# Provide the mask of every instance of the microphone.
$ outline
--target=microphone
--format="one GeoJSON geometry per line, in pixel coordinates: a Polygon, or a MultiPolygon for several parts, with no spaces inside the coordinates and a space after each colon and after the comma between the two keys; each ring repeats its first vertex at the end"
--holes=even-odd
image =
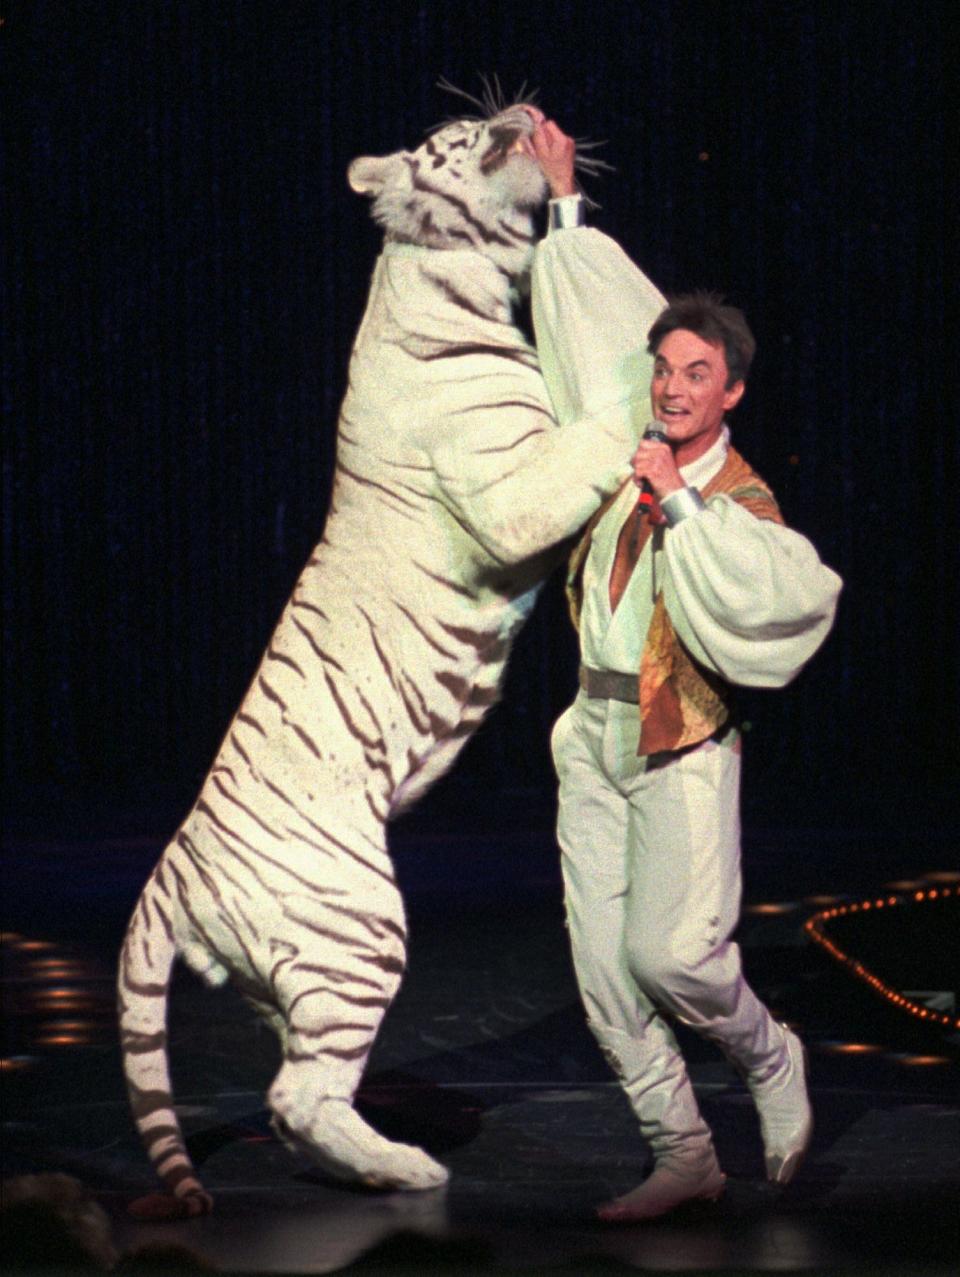
{"type": "MultiPolygon", "coordinates": [[[[648,480],[644,479],[641,485],[636,507],[636,513],[641,516],[650,514],[653,503],[653,492],[648,480]]],[[[668,443],[668,438],[662,427],[663,423],[656,421],[651,421],[644,431],[643,438],[658,443],[668,443]]]]}

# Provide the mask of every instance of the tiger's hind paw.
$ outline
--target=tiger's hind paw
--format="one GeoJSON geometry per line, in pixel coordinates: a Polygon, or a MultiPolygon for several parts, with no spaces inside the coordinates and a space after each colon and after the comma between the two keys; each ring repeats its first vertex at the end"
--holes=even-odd
{"type": "Polygon", "coordinates": [[[419,1191],[431,1189],[446,1183],[450,1172],[421,1149],[387,1140],[366,1123],[346,1100],[328,1099],[319,1102],[314,1109],[309,1127],[297,1129],[280,1114],[274,1114],[273,1125],[278,1135],[291,1150],[307,1156],[324,1171],[338,1179],[362,1184],[380,1190],[419,1191]]]}

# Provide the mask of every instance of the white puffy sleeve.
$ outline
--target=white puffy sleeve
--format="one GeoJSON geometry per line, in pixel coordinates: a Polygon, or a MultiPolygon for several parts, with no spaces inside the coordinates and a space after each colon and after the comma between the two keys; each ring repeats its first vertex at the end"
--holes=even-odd
{"type": "Polygon", "coordinates": [[[541,371],[561,429],[543,433],[535,424],[522,432],[505,412],[497,415],[503,438],[493,438],[488,413],[459,414],[457,435],[435,451],[432,458],[442,496],[478,541],[501,562],[517,562],[575,533],[608,495],[630,476],[630,459],[648,418],[647,404],[652,362],[645,349],[648,329],[665,304],[662,296],[612,239],[591,228],[578,227],[553,232],[538,244],[532,270],[532,309],[541,371]]]}
{"type": "Polygon", "coordinates": [[[662,295],[614,241],[594,228],[577,227],[551,232],[537,247],[531,274],[533,323],[542,372],[561,425],[595,414],[649,387],[653,360],[646,352],[647,331],[666,303],[662,295]]]}
{"type": "Polygon", "coordinates": [[[664,603],[678,637],[699,662],[736,685],[772,688],[787,684],[820,647],[832,626],[842,582],[838,575],[822,563],[814,547],[802,534],[768,520],[759,519],[727,496],[719,493],[709,500],[705,509],[667,530],[664,540],[664,603]]]}

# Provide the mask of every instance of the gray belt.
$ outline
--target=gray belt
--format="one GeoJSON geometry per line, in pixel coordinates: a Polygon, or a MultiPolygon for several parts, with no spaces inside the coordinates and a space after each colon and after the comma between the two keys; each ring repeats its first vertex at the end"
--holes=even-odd
{"type": "Polygon", "coordinates": [[[626,674],[614,671],[604,671],[593,669],[581,664],[579,668],[579,684],[588,697],[596,699],[608,699],[635,704],[639,704],[639,679],[637,674],[626,674]]]}

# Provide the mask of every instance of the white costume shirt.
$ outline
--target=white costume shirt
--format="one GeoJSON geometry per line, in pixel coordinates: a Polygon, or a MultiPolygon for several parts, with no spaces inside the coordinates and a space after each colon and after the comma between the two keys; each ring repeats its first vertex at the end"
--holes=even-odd
{"type": "MultiPolygon", "coordinates": [[[[609,606],[609,581],[619,529],[637,499],[635,486],[629,482],[595,531],[585,570],[584,623],[580,637],[584,662],[597,668],[637,672],[656,593],[662,588],[666,608],[679,639],[698,662],[732,684],[775,688],[788,683],[819,648],[831,628],[842,583],[801,533],[753,515],[724,494],[712,496],[705,509],[664,530],[661,551],[654,553],[655,537],[649,538],[613,618],[609,606]]],[[[532,271],[534,323],[543,374],[561,424],[593,414],[627,397],[633,387],[651,382],[652,358],[645,350],[646,333],[665,303],[663,298],[614,241],[593,228],[573,227],[550,233],[538,246],[532,271]]],[[[729,443],[727,434],[707,453],[680,473],[690,485],[705,484],[721,467],[729,443]]],[[[637,440],[647,422],[637,422],[637,440]]]]}
{"type": "MultiPolygon", "coordinates": [[[[580,619],[581,654],[583,662],[595,669],[612,670],[635,675],[640,666],[643,642],[651,621],[656,597],[663,580],[663,534],[651,536],[632,573],[614,612],[610,608],[609,586],[621,528],[636,506],[639,489],[629,481],[593,532],[590,552],[584,565],[583,604],[580,619]]],[[[702,456],[679,471],[687,486],[702,488],[720,470],[727,456],[729,433],[725,428],[722,437],[702,456]]]]}

